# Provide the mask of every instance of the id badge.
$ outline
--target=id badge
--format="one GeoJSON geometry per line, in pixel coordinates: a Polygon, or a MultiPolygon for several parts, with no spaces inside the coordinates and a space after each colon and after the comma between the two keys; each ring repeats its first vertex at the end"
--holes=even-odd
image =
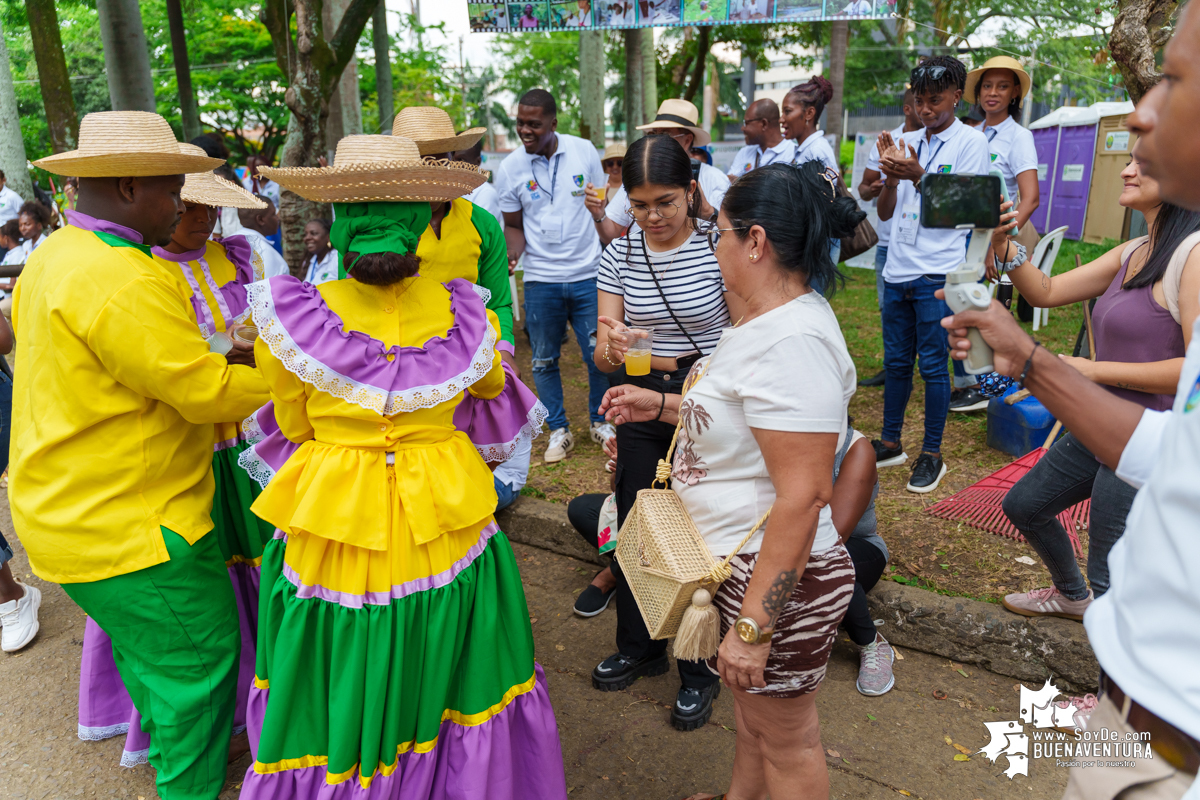
{"type": "Polygon", "coordinates": [[[911,245],[915,243],[917,236],[917,229],[919,225],[920,209],[919,199],[903,203],[901,217],[899,221],[897,234],[900,242],[911,245]]]}
{"type": "Polygon", "coordinates": [[[557,244],[562,242],[562,238],[563,220],[561,214],[553,213],[545,216],[541,223],[541,230],[544,242],[548,244],[557,244]]]}

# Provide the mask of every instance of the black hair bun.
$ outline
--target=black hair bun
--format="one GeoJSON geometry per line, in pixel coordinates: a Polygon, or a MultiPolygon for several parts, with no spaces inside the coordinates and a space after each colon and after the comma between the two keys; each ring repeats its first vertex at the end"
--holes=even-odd
{"type": "Polygon", "coordinates": [[[866,219],[867,214],[860,209],[856,201],[850,197],[837,197],[832,201],[829,216],[830,233],[831,237],[840,239],[852,236],[859,224],[866,219]]]}

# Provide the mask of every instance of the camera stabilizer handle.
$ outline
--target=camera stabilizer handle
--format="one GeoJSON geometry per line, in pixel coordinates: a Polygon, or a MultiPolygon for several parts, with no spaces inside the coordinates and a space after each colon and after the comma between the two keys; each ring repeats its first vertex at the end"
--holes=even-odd
{"type": "MultiPolygon", "coordinates": [[[[958,228],[968,228],[973,231],[968,245],[964,262],[955,270],[947,275],[945,287],[945,301],[955,314],[970,310],[986,310],[991,302],[991,291],[979,281],[985,272],[984,261],[994,229],[963,225],[958,228]]],[[[976,375],[994,372],[993,353],[976,328],[968,328],[967,335],[971,345],[968,356],[964,363],[964,368],[967,373],[976,375]]]]}

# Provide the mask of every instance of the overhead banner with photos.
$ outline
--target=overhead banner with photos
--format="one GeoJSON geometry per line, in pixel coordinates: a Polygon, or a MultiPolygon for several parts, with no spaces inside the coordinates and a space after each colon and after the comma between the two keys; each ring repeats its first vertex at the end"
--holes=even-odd
{"type": "Polygon", "coordinates": [[[524,2],[482,2],[467,0],[472,32],[508,32],[624,29],[649,26],[672,27],[725,24],[764,24],[783,22],[886,18],[895,12],[896,0],[528,0],[524,2]]]}

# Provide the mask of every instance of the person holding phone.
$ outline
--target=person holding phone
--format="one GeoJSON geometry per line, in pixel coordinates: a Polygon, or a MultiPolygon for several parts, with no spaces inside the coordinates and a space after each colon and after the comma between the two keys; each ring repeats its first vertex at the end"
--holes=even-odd
{"type": "MultiPolygon", "coordinates": [[[[1097,298],[1093,312],[1096,359],[1061,357],[1086,377],[1116,395],[1149,409],[1160,411],[1171,409],[1185,354],[1200,310],[1200,211],[1191,211],[1164,201],[1157,181],[1144,174],[1138,160],[1141,144],[1134,145],[1131,162],[1122,173],[1124,187],[1118,203],[1144,213],[1150,233],[1113,248],[1099,259],[1060,275],[1048,277],[1029,261],[1004,265],[1013,267],[1007,274],[1021,294],[1037,307],[1060,307],[1097,298]]],[[[1122,535],[1137,491],[1104,465],[1071,433],[1065,434],[1005,496],[1003,510],[1045,563],[1053,583],[1050,587],[1005,596],[1002,604],[1012,612],[1026,616],[1055,616],[1080,620],[1094,598],[1102,596],[1109,587],[1109,552],[1122,535]],[[1087,581],[1080,571],[1067,533],[1056,517],[1060,512],[1091,497],[1087,581]]],[[[1002,226],[992,236],[997,262],[1018,257],[1002,226]]],[[[1021,218],[1005,202],[1002,222],[1021,218]]]]}
{"type": "MultiPolygon", "coordinates": [[[[611,383],[641,387],[661,396],[664,408],[669,396],[679,395],[692,364],[712,352],[724,331],[745,312],[742,301],[727,291],[708,234],[715,225],[700,219],[700,197],[687,154],[666,136],[647,136],[632,143],[624,157],[623,190],[628,195],[629,214],[638,224],[630,234],[613,242],[603,253],[597,282],[599,317],[594,363],[600,371],[612,375],[611,383]],[[654,330],[649,374],[638,376],[624,364],[634,334],[626,324],[654,330]]],[[[618,562],[612,564],[617,602],[617,651],[593,670],[593,686],[606,692],[625,688],[640,677],[666,671],[666,640],[652,640],[618,562]]],[[[675,426],[653,419],[618,425],[615,491],[619,526],[632,509],[639,490],[651,488],[657,464],[667,455],[675,426]]],[[[677,661],[682,682],[670,719],[679,730],[693,730],[703,725],[711,715],[717,677],[700,661],[677,661]]],[[[582,616],[590,616],[608,602],[608,596],[599,591],[582,594],[574,610],[582,616]]]]}
{"type": "Polygon", "coordinates": [[[881,223],[891,222],[884,274],[885,291],[882,321],[885,355],[884,415],[881,438],[874,441],[878,467],[899,466],[909,459],[899,439],[911,390],[914,361],[918,360],[925,387],[924,440],[906,489],[917,494],[935,490],[947,471],[941,452],[941,441],[950,404],[950,378],[946,366],[949,347],[939,322],[950,310],[934,293],[945,285],[946,275],[963,263],[968,231],[921,228],[921,201],[916,187],[924,173],[986,175],[989,169],[987,141],[981,132],[965,127],[955,116],[966,79],[965,65],[951,56],[934,56],[912,71],[910,79],[916,111],[925,130],[896,140],[887,131],[879,135],[880,168],[886,179],[877,200],[881,223]]]}

